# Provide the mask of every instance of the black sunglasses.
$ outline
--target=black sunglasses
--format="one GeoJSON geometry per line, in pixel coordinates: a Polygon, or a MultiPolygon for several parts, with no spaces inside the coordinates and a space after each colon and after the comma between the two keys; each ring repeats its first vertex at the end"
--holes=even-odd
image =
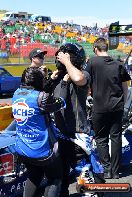
{"type": "Polygon", "coordinates": [[[44,54],[40,54],[42,53],[39,54],[34,57],[38,57],[40,59],[44,59],[44,54]]]}

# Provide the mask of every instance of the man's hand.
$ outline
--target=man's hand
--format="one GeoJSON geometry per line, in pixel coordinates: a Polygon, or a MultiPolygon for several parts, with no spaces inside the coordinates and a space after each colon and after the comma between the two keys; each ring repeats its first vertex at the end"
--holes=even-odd
{"type": "Polygon", "coordinates": [[[57,56],[57,60],[61,62],[61,63],[65,65],[67,72],[69,75],[71,79],[76,85],[81,86],[85,86],[83,85],[87,84],[87,80],[83,72],[73,65],[71,61],[70,60],[70,55],[67,53],[59,52],[57,56]]]}
{"type": "Polygon", "coordinates": [[[48,74],[48,70],[46,66],[41,66],[40,68],[44,76],[47,76],[48,74]]]}
{"type": "Polygon", "coordinates": [[[70,55],[67,53],[59,52],[57,56],[57,60],[61,62],[61,63],[65,65],[70,62],[71,63],[70,59],[70,55]]]}
{"type": "Polygon", "coordinates": [[[71,81],[69,74],[66,74],[63,79],[63,81],[71,81]]]}
{"type": "Polygon", "coordinates": [[[57,79],[61,71],[57,70],[56,70],[52,73],[51,78],[52,79],[54,80],[57,79]]]}

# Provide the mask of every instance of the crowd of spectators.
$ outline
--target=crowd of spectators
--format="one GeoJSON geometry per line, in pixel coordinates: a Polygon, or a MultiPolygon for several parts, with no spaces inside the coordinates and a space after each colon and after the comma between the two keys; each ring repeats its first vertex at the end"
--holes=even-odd
{"type": "MultiPolygon", "coordinates": [[[[53,46],[57,46],[61,44],[63,44],[67,42],[78,42],[89,43],[93,43],[97,37],[103,37],[107,39],[108,39],[108,28],[107,26],[103,28],[98,27],[97,24],[93,27],[81,26],[82,25],[69,24],[68,22],[64,23],[60,23],[46,22],[42,23],[36,22],[35,23],[28,21],[22,21],[20,20],[16,22],[9,21],[7,22],[1,21],[0,24],[0,49],[3,51],[7,51],[8,54],[15,54],[20,52],[20,46],[27,46],[28,44],[35,43],[46,43],[53,46]]],[[[124,45],[128,45],[132,43],[132,41],[129,39],[122,37],[121,39],[120,37],[120,42],[124,43],[124,45]]]]}

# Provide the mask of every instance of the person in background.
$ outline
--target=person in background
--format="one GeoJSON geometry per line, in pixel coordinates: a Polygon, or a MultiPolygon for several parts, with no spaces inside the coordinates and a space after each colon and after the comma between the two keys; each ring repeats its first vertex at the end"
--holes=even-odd
{"type": "Polygon", "coordinates": [[[53,72],[44,65],[45,56],[47,53],[47,51],[44,51],[39,48],[36,48],[32,50],[29,54],[29,58],[31,62],[31,65],[28,67],[39,67],[43,73],[46,77],[47,79],[44,84],[43,89],[44,91],[48,93],[48,92],[53,93],[53,91],[56,86],[59,82],[61,77],[60,76],[60,72],[58,70],[54,71],[53,72]]]}
{"type": "Polygon", "coordinates": [[[30,68],[31,67],[41,67],[42,66],[44,62],[44,58],[47,53],[47,51],[43,51],[39,48],[36,48],[32,50],[29,54],[29,58],[31,62],[30,68]]]}
{"type": "Polygon", "coordinates": [[[31,63],[30,67],[41,67],[41,69],[42,69],[44,73],[48,75],[48,70],[44,64],[43,66],[44,62],[45,56],[47,53],[47,51],[44,51],[39,48],[34,48],[31,52],[30,50],[29,56],[29,60],[30,58],[31,63]]]}
{"type": "Polygon", "coordinates": [[[108,46],[107,41],[103,38],[99,38],[95,40],[93,46],[93,50],[96,56],[89,59],[86,69],[89,73],[91,77],[91,88],[93,100],[93,106],[92,121],[95,134],[95,140],[97,144],[97,149],[99,154],[100,160],[104,168],[104,176],[106,179],[113,178],[119,179],[119,171],[121,158],[122,136],[122,121],[124,106],[127,96],[128,87],[127,83],[130,79],[130,77],[122,63],[116,60],[109,56],[107,52],[108,50],[108,46]],[[111,141],[111,158],[109,152],[109,134],[111,141]]]}
{"type": "Polygon", "coordinates": [[[25,69],[22,75],[22,83],[21,87],[16,90],[13,96],[12,101],[12,110],[13,114],[16,124],[16,141],[15,148],[20,162],[24,163],[27,169],[28,174],[28,178],[25,185],[24,190],[23,197],[33,197],[42,180],[45,175],[48,182],[46,186],[44,196],[47,197],[59,197],[60,190],[61,186],[62,172],[62,166],[59,154],[58,146],[58,142],[56,136],[56,129],[51,120],[50,113],[57,111],[66,106],[64,99],[60,98],[56,98],[52,96],[52,93],[47,93],[42,90],[46,81],[46,77],[42,71],[40,67],[29,67],[25,69]]]}

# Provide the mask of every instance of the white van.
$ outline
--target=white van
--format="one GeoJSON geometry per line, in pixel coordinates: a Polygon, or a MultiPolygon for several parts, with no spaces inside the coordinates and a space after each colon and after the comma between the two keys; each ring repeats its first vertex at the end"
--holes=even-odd
{"type": "Polygon", "coordinates": [[[25,20],[23,21],[28,20],[28,16],[27,12],[20,12],[16,13],[12,12],[7,12],[3,15],[5,16],[1,19],[4,21],[12,21],[16,22],[18,20],[25,20]]]}

